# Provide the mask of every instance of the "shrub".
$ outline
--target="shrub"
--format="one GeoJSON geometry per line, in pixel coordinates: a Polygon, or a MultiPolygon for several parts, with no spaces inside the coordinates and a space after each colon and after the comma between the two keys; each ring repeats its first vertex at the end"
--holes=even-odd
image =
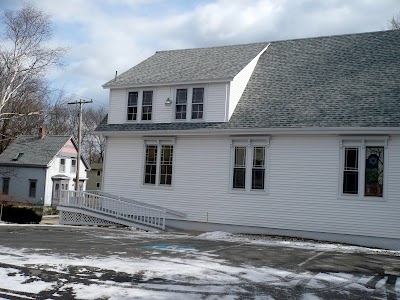
{"type": "Polygon", "coordinates": [[[7,206],[3,206],[2,215],[1,221],[2,221],[21,224],[37,224],[41,222],[42,216],[40,212],[36,211],[31,208],[23,207],[17,207],[6,205],[7,206]]]}

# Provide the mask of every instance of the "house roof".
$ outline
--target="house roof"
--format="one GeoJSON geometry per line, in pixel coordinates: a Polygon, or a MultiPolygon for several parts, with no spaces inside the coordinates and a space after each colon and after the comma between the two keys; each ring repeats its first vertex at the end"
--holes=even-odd
{"type": "Polygon", "coordinates": [[[400,127],[400,30],[286,41],[272,43],[260,59],[230,121],[231,126],[251,128],[303,127],[400,127]]]}
{"type": "Polygon", "coordinates": [[[72,136],[45,136],[41,139],[37,136],[20,136],[5,150],[0,155],[0,164],[28,166],[47,166],[51,160],[52,160],[72,136]],[[17,160],[13,160],[21,153],[23,153],[17,160]]]}
{"type": "Polygon", "coordinates": [[[145,124],[113,124],[107,125],[105,120],[100,124],[96,131],[129,131],[210,129],[273,128],[325,128],[350,127],[354,128],[373,127],[400,127],[400,30],[375,32],[272,42],[260,58],[236,108],[229,122],[207,123],[187,123],[181,122],[166,124],[161,123],[145,124]]]}
{"type": "Polygon", "coordinates": [[[106,88],[131,85],[154,85],[166,83],[176,82],[197,81],[230,80],[266,47],[269,43],[253,43],[249,44],[203,48],[166,51],[159,51],[149,58],[125,72],[103,85],[106,88]]]}

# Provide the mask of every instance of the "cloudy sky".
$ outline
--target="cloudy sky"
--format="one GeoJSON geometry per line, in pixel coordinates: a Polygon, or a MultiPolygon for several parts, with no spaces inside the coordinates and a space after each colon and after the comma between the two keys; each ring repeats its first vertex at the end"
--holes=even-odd
{"type": "MultiPolygon", "coordinates": [[[[51,15],[55,28],[54,43],[68,47],[67,64],[65,68],[52,71],[48,78],[56,89],[62,88],[68,92],[94,99],[99,103],[107,103],[108,91],[102,89],[101,85],[114,77],[115,71],[121,73],[160,50],[199,47],[289,39],[384,30],[387,26],[387,20],[400,12],[400,0],[175,0],[32,0],[36,6],[51,15]]],[[[17,9],[22,6],[23,0],[0,0],[0,11],[7,9],[17,9]]]]}

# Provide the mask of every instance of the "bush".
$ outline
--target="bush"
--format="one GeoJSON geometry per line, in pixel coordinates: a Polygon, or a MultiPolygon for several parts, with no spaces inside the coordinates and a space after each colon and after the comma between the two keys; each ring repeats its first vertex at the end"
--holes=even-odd
{"type": "Polygon", "coordinates": [[[31,208],[23,207],[17,207],[11,206],[5,205],[7,206],[3,206],[2,215],[1,221],[2,221],[21,224],[37,224],[41,222],[42,216],[40,212],[36,211],[31,208]]]}

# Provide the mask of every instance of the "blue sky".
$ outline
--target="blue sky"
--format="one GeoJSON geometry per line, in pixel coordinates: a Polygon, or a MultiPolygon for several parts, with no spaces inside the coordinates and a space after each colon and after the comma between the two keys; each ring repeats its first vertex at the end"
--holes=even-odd
{"type": "MultiPolygon", "coordinates": [[[[62,69],[52,70],[48,77],[53,87],[71,93],[94,99],[97,103],[108,103],[108,90],[103,90],[101,85],[113,78],[116,70],[121,73],[160,50],[211,46],[309,37],[383,30],[387,27],[387,20],[400,12],[400,0],[206,0],[47,0],[32,0],[36,6],[51,15],[55,28],[54,44],[63,45],[69,48],[66,58],[67,65],[62,69]]],[[[15,0],[0,0],[0,10],[17,9],[22,6],[23,1],[15,0]]]]}

